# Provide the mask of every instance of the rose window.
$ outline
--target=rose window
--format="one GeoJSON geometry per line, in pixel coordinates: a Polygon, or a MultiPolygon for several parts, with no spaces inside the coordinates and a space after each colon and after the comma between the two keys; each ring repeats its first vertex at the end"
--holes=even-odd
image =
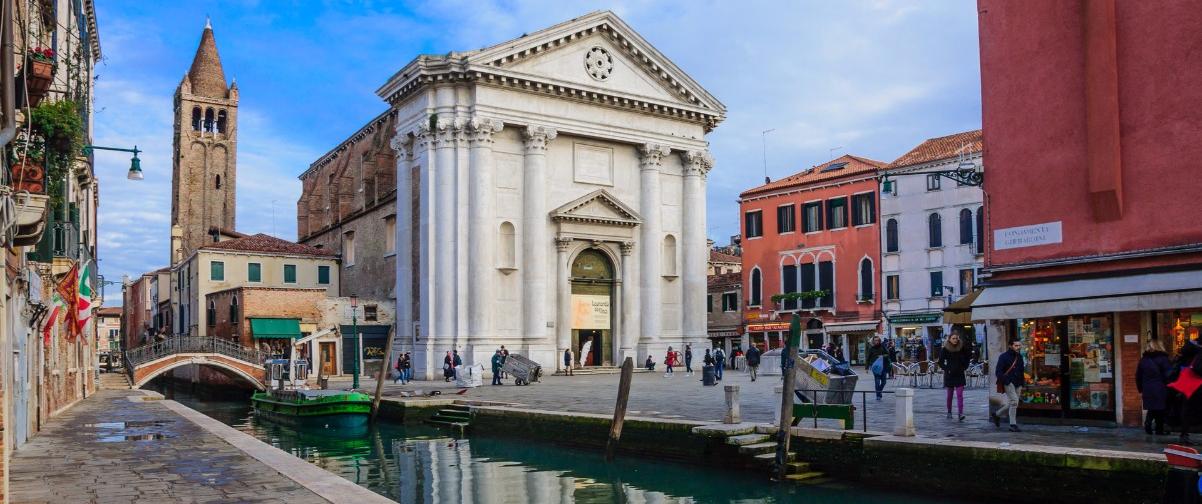
{"type": "Polygon", "coordinates": [[[604,49],[600,47],[593,47],[585,54],[585,67],[590,76],[599,81],[604,81],[608,79],[614,67],[614,63],[610,54],[604,49]]]}

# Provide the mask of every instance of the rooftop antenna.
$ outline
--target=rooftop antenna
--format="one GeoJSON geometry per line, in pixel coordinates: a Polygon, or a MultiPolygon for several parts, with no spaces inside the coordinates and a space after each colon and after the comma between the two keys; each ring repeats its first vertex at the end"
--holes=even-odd
{"type": "Polygon", "coordinates": [[[767,163],[766,158],[766,135],[771,132],[776,130],[773,128],[762,131],[763,158],[764,176],[765,184],[770,183],[770,179],[768,175],[767,163]]]}

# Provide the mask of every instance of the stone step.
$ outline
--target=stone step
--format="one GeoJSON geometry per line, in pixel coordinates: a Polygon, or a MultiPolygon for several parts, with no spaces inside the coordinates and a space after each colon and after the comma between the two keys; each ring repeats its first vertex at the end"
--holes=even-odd
{"type": "Polygon", "coordinates": [[[471,419],[470,413],[465,411],[444,409],[437,412],[434,417],[445,419],[451,419],[467,421],[471,419]]]}
{"type": "Polygon", "coordinates": [[[825,480],[826,476],[824,472],[811,471],[799,473],[787,474],[784,479],[795,482],[819,483],[821,482],[815,480],[825,480]]]}
{"type": "Polygon", "coordinates": [[[755,455],[767,453],[775,454],[777,443],[773,442],[761,442],[740,446],[738,449],[739,453],[749,455],[755,455]]]}
{"type": "Polygon", "coordinates": [[[812,468],[810,462],[805,462],[796,461],[787,463],[787,472],[790,474],[796,474],[810,472],[812,468]]]}
{"type": "Polygon", "coordinates": [[[745,434],[728,437],[725,442],[728,444],[739,446],[749,445],[758,443],[762,443],[770,440],[770,436],[761,434],[745,434]]]}
{"type": "MultiPolygon", "coordinates": [[[[753,456],[752,460],[759,464],[769,466],[775,463],[775,452],[770,452],[768,453],[761,453],[753,456]]],[[[786,457],[786,462],[792,462],[797,456],[793,453],[788,453],[786,457]]]]}

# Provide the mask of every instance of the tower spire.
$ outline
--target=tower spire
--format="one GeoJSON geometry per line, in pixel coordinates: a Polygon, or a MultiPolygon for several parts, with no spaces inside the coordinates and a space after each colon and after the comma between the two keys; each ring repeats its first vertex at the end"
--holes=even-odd
{"type": "Polygon", "coordinates": [[[206,24],[202,33],[201,39],[188,74],[193,94],[215,98],[227,98],[228,91],[210,20],[206,16],[206,24]]]}

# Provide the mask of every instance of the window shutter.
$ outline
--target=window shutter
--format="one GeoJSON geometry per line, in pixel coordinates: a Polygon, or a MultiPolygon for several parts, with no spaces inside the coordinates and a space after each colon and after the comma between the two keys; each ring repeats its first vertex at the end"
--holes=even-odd
{"type": "Polygon", "coordinates": [[[819,307],[834,308],[834,276],[833,263],[830,261],[823,261],[818,264],[819,288],[828,291],[828,294],[819,299],[819,307]]]}

